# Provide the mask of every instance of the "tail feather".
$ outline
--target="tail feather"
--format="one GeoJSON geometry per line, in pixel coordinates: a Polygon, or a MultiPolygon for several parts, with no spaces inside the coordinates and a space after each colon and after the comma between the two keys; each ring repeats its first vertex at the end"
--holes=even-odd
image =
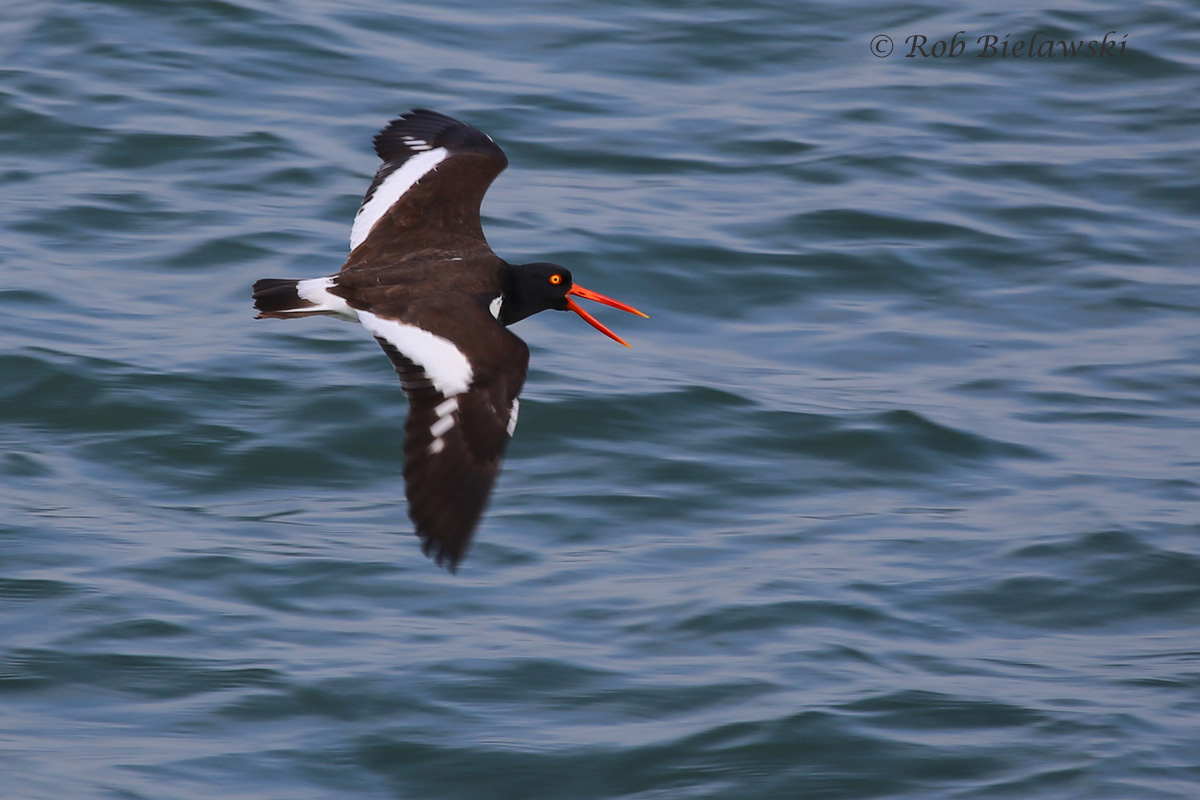
{"type": "Polygon", "coordinates": [[[313,308],[315,304],[300,297],[297,291],[298,281],[289,279],[260,279],[254,285],[253,290],[254,308],[260,312],[256,318],[282,317],[299,312],[303,313],[306,309],[313,308]]]}
{"type": "Polygon", "coordinates": [[[332,285],[332,278],[302,280],[286,279],[262,279],[255,282],[253,289],[254,308],[259,311],[257,318],[291,318],[316,314],[330,314],[354,319],[356,315],[347,305],[343,299],[326,290],[332,285]]]}

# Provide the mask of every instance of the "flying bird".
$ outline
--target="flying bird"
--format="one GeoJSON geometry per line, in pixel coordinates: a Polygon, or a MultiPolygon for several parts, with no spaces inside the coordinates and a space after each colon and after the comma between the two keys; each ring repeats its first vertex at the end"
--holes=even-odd
{"type": "Polygon", "coordinates": [[[404,473],[409,512],[424,553],[454,572],[465,553],[486,505],[508,443],[517,425],[520,393],[528,371],[529,349],[507,326],[545,310],[571,310],[614,341],[629,345],[574,302],[576,298],[594,301],[645,317],[641,311],[575,284],[569,269],[550,263],[510,264],[495,254],[485,239],[479,211],[488,187],[509,162],[490,136],[456,119],[419,108],[391,122],[373,141],[382,162],[353,221],[348,259],[336,275],[307,279],[261,279],[252,288],[257,317],[289,319],[323,314],[359,322],[376,339],[396,369],[410,408],[405,428],[404,473]]]}

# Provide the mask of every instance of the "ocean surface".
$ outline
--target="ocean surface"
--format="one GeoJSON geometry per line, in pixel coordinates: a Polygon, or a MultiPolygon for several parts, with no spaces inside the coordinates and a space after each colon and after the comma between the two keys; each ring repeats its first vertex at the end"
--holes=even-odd
{"type": "Polygon", "coordinates": [[[1182,0],[1137,4],[708,2],[436,3],[312,0],[5,2],[0,14],[0,791],[5,800],[621,799],[1195,800],[1200,790],[1200,5],[1182,0]],[[483,206],[490,244],[509,261],[557,260],[584,285],[644,309],[651,319],[597,311],[634,349],[620,348],[569,314],[546,313],[513,327],[534,351],[519,427],[475,546],[456,576],[423,558],[406,516],[401,474],[405,402],[391,365],[363,329],[331,319],[255,321],[248,293],[256,278],[329,275],[344,261],[351,218],[376,167],[370,139],[388,120],[413,107],[436,108],[490,132],[511,159],[483,206]]]}

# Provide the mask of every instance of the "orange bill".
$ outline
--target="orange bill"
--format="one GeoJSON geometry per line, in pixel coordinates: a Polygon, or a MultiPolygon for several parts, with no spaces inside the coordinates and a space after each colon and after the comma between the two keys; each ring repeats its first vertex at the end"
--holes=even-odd
{"type": "Polygon", "coordinates": [[[604,304],[645,318],[649,316],[628,305],[612,299],[598,293],[583,288],[576,284],[567,293],[567,308],[574,312],[599,331],[626,347],[631,347],[628,343],[597,320],[571,299],[572,295],[604,304]]]}

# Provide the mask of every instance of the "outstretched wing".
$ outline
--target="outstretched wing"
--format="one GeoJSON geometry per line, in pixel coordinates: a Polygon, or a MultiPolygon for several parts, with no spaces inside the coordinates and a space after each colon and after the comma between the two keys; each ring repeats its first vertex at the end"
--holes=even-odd
{"type": "Polygon", "coordinates": [[[413,251],[436,249],[443,240],[461,251],[465,239],[473,239],[487,247],[479,216],[482,200],[491,183],[507,165],[507,157],[488,135],[462,122],[433,111],[418,109],[397,118],[374,138],[376,152],[383,161],[355,217],[350,239],[351,257],[345,268],[369,259],[376,248],[386,248],[393,253],[410,247],[413,251]]]}
{"type": "Polygon", "coordinates": [[[363,325],[375,336],[395,367],[411,407],[405,427],[405,478],[409,512],[425,553],[453,571],[466,552],[473,533],[486,506],[506,448],[517,422],[518,396],[526,377],[529,355],[528,346],[470,300],[457,298],[403,309],[403,314],[390,314],[386,308],[358,312],[363,325]],[[467,346],[452,341],[453,331],[471,330],[474,335],[467,346]]]}

